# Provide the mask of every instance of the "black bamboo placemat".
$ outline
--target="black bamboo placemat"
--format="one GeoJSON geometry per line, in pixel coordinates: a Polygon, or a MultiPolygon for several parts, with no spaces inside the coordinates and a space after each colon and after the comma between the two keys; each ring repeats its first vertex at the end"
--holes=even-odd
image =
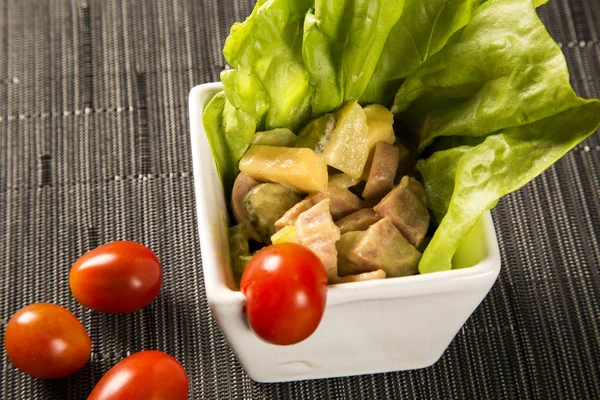
{"type": "MultiPolygon", "coordinates": [[[[281,384],[257,384],[248,379],[225,342],[206,303],[196,223],[186,95],[193,85],[216,80],[225,63],[220,52],[231,24],[246,17],[254,3],[249,0],[107,1],[93,0],[67,1],[1,0],[0,5],[0,324],[2,331],[11,315],[25,304],[43,301],[54,302],[70,308],[86,325],[94,344],[91,363],[69,378],[52,381],[34,380],[16,371],[3,352],[0,361],[0,399],[85,399],[96,381],[115,363],[130,353],[149,348],[161,349],[179,358],[190,376],[190,399],[310,399],[343,398],[388,399],[600,399],[600,135],[595,134],[521,191],[503,199],[493,212],[501,249],[503,268],[496,285],[435,366],[417,371],[281,384]],[[84,309],[71,297],[68,287],[68,268],[81,254],[101,243],[124,238],[145,243],[158,254],[165,270],[161,296],[149,307],[133,315],[111,316],[84,309]]],[[[600,96],[600,0],[551,0],[539,13],[567,57],[576,91],[585,98],[600,96]]]]}

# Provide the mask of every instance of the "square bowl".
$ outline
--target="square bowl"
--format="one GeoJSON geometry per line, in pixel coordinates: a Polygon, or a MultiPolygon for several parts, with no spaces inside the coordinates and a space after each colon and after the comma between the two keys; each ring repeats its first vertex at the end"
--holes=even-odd
{"type": "Polygon", "coordinates": [[[227,240],[228,215],[223,191],[202,122],[203,108],[222,87],[220,82],[194,86],[189,95],[190,127],[197,215],[205,288],[208,302],[225,337],[250,378],[260,382],[274,382],[336,377],[424,368],[433,364],[440,358],[458,331],[491,289],[500,271],[500,257],[497,240],[490,213],[486,212],[464,240],[453,260],[457,269],[423,275],[335,285],[329,285],[325,313],[317,330],[306,341],[290,346],[275,346],[260,340],[250,329],[243,315],[244,296],[233,288],[227,240]]]}

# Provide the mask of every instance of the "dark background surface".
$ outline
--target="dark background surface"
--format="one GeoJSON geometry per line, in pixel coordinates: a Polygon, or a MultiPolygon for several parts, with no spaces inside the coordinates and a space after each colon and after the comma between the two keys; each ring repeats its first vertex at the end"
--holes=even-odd
{"type": "MultiPolygon", "coordinates": [[[[159,348],[177,357],[190,376],[190,398],[305,399],[329,398],[484,399],[600,399],[600,137],[597,133],[578,146],[553,167],[518,192],[504,198],[493,211],[504,266],[496,285],[435,366],[417,371],[284,384],[257,384],[248,379],[224,340],[206,303],[195,217],[187,103],[187,93],[196,84],[217,80],[225,64],[220,52],[231,23],[245,19],[254,2],[248,1],[64,1],[0,0],[0,320],[1,334],[10,316],[25,304],[42,301],[58,303],[72,310],[87,327],[94,344],[91,362],[71,377],[53,381],[34,380],[18,372],[1,352],[0,362],[0,399],[85,399],[96,381],[113,365],[128,354],[144,349],[159,348]],[[68,288],[69,267],[81,254],[99,244],[119,239],[136,240],[150,246],[163,262],[164,282],[161,294],[151,306],[132,315],[105,315],[82,308],[72,297],[68,288]]],[[[554,39],[561,44],[569,65],[575,90],[583,97],[600,96],[600,0],[552,0],[538,11],[554,39]]]]}

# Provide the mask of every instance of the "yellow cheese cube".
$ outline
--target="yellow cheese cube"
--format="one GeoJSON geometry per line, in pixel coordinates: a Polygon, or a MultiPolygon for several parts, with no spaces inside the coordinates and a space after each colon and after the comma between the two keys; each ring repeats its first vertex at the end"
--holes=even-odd
{"type": "Polygon", "coordinates": [[[261,182],[272,182],[279,183],[301,192],[312,193],[323,191],[327,187],[328,177],[327,165],[309,148],[298,148],[278,147],[263,145],[252,145],[240,161],[239,167],[240,171],[246,173],[254,179],[261,182]]]}

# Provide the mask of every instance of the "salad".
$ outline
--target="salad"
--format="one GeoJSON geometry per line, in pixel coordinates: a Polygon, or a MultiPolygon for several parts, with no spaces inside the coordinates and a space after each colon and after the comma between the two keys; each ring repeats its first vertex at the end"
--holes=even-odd
{"type": "Polygon", "coordinates": [[[231,210],[230,245],[233,269],[238,280],[256,250],[272,243],[290,242],[304,244],[320,258],[330,283],[430,273],[452,269],[454,252],[485,210],[493,208],[501,197],[522,187],[596,130],[600,122],[600,100],[579,98],[571,87],[565,58],[535,13],[544,0],[327,0],[259,0],[245,22],[233,24],[223,52],[231,68],[221,72],[222,89],[204,109],[203,122],[231,210]]]}
{"type": "Polygon", "coordinates": [[[425,244],[430,220],[424,188],[416,178],[407,174],[413,170],[415,157],[394,135],[392,113],[380,104],[363,107],[351,100],[335,113],[327,113],[306,125],[297,136],[290,131],[276,130],[258,133],[239,164],[240,172],[234,182],[231,198],[231,205],[237,224],[230,230],[232,261],[236,278],[240,279],[246,263],[251,257],[247,239],[263,244],[291,242],[306,246],[316,254],[324,265],[330,283],[338,283],[412,275],[416,273],[421,254],[418,249],[425,244]]]}

